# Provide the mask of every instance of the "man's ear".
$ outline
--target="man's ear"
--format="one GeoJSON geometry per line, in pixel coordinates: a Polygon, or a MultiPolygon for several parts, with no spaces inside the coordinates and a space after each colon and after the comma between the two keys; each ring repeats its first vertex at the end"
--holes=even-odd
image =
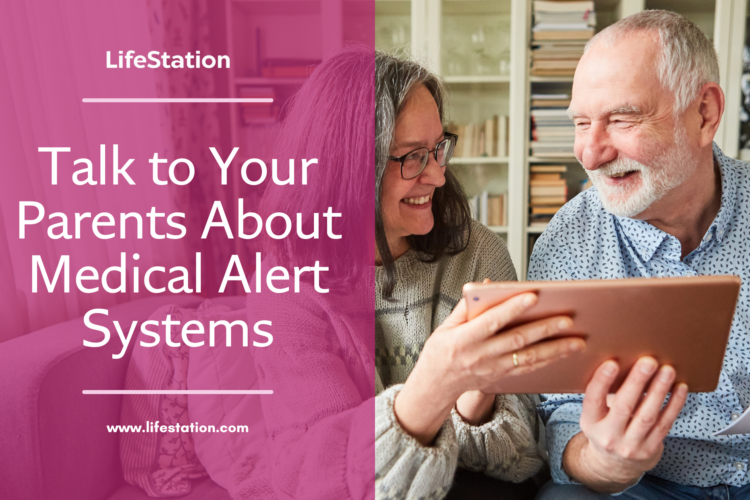
{"type": "Polygon", "coordinates": [[[700,147],[710,146],[716,134],[724,110],[725,100],[724,94],[719,84],[712,82],[708,82],[702,87],[698,95],[698,112],[702,120],[700,128],[700,147]]]}

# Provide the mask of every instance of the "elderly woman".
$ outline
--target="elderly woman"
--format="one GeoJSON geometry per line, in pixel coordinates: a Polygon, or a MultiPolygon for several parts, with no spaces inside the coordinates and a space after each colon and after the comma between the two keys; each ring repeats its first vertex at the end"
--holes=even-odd
{"type": "Polygon", "coordinates": [[[376,55],[376,152],[377,182],[376,360],[377,376],[376,427],[377,493],[385,498],[397,491],[406,498],[438,498],[449,490],[457,465],[506,481],[519,482],[532,477],[543,465],[537,449],[537,420],[533,400],[527,395],[493,395],[503,378],[534,369],[583,347],[581,340],[561,339],[521,349],[514,335],[520,332],[528,342],[560,331],[571,325],[568,318],[552,318],[498,334],[499,330],[536,300],[534,296],[516,297],[488,312],[495,315],[496,325],[478,319],[467,323],[465,305],[460,299],[464,283],[483,280],[504,281],[517,279],[506,248],[497,235],[471,219],[466,197],[448,165],[457,137],[443,131],[445,93],[438,79],[419,65],[384,54],[376,55]],[[520,366],[514,366],[513,353],[516,349],[520,366]]]}
{"type": "Polygon", "coordinates": [[[461,294],[465,282],[516,279],[505,245],[488,229],[472,221],[464,193],[447,165],[457,138],[442,131],[444,93],[437,78],[414,63],[358,49],[346,49],[320,65],[296,97],[281,132],[279,150],[295,158],[319,158],[319,167],[306,186],[270,186],[264,195],[262,213],[322,212],[331,205],[342,211],[340,240],[273,240],[265,250],[264,270],[275,264],[322,261],[330,268],[323,284],[331,293],[315,293],[312,283],[303,283],[299,294],[248,294],[249,321],[273,319],[274,347],[254,351],[260,387],[273,387],[274,396],[261,398],[268,439],[235,462],[231,492],[234,499],[267,498],[371,498],[374,489],[375,498],[442,498],[450,489],[458,466],[508,481],[521,482],[535,474],[543,464],[536,446],[537,418],[529,396],[495,396],[505,379],[555,361],[584,346],[581,339],[567,338],[546,339],[571,325],[570,318],[552,318],[510,329],[503,329],[536,301],[535,294],[517,296],[469,321],[461,294]],[[360,171],[374,161],[376,192],[372,194],[372,171],[360,171]],[[371,209],[373,197],[376,215],[374,241],[371,209]],[[376,261],[366,261],[370,244],[376,261]]]}

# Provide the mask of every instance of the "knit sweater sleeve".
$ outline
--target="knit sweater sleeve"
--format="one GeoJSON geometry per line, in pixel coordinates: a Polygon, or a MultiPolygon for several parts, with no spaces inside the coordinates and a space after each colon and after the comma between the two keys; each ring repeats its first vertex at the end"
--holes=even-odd
{"type": "Polygon", "coordinates": [[[471,470],[481,472],[501,480],[516,482],[522,482],[538,472],[543,464],[537,445],[538,421],[534,410],[535,406],[531,397],[526,395],[496,395],[494,413],[490,421],[480,426],[473,426],[465,422],[454,408],[451,415],[459,448],[459,466],[471,470]]]}
{"type": "MultiPolygon", "coordinates": [[[[455,410],[452,411],[452,422],[455,429],[459,448],[458,465],[469,470],[484,472],[488,475],[503,480],[517,482],[524,481],[539,471],[543,464],[537,445],[538,425],[534,402],[529,395],[496,395],[494,413],[490,421],[480,426],[473,426],[465,422],[455,410]]],[[[473,228],[472,242],[474,260],[472,281],[480,281],[487,278],[493,281],[516,281],[516,274],[504,242],[487,228],[476,223],[473,228]]]]}
{"type": "Polygon", "coordinates": [[[376,470],[376,498],[381,500],[400,499],[441,499],[446,495],[451,485],[457,464],[458,446],[452,420],[447,418],[431,446],[424,446],[402,428],[395,415],[393,408],[394,399],[404,385],[396,385],[376,396],[375,414],[376,430],[375,434],[376,470]]]}

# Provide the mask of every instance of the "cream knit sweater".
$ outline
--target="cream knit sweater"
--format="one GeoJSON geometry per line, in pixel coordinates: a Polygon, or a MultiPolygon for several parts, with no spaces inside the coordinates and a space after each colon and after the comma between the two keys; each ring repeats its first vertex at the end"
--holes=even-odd
{"type": "Polygon", "coordinates": [[[474,222],[468,249],[457,255],[444,257],[435,263],[421,263],[415,251],[410,251],[396,261],[397,282],[391,302],[382,298],[381,288],[385,272],[379,267],[376,272],[376,393],[376,499],[441,499],[450,488],[457,465],[475,471],[480,471],[502,480],[520,482],[534,475],[542,466],[536,439],[538,432],[534,401],[527,395],[500,395],[496,397],[494,413],[490,422],[477,427],[466,424],[454,410],[450,419],[445,422],[432,446],[424,447],[401,428],[393,412],[393,401],[415,364],[427,338],[446,318],[461,298],[463,284],[488,278],[494,281],[516,280],[515,272],[503,241],[483,225],[474,222]]]}

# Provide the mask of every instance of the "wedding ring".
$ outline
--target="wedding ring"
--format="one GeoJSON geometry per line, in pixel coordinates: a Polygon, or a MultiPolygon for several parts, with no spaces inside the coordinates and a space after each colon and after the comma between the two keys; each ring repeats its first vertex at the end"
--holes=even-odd
{"type": "Polygon", "coordinates": [[[518,359],[518,355],[515,351],[513,354],[513,361],[514,367],[518,367],[519,365],[518,359]]]}

